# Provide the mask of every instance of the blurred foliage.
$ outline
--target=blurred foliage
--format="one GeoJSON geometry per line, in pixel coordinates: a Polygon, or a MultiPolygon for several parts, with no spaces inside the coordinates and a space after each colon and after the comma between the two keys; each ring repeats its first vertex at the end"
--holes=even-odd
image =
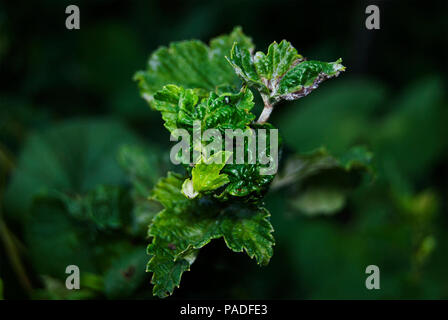
{"type": "Polygon", "coordinates": [[[348,193],[367,180],[372,181],[374,175],[373,170],[370,164],[373,155],[363,147],[358,146],[352,148],[346,152],[338,159],[330,155],[326,149],[322,148],[310,153],[300,155],[296,154],[287,159],[283,169],[276,177],[271,188],[274,190],[281,188],[289,187],[290,197],[292,206],[305,214],[311,215],[320,214],[331,214],[340,210],[345,204],[348,193]]]}
{"type": "Polygon", "coordinates": [[[40,133],[31,135],[25,144],[16,165],[21,169],[15,172],[5,194],[5,204],[11,213],[17,218],[20,214],[25,214],[34,194],[43,189],[55,189],[63,192],[82,193],[90,190],[99,184],[118,184],[124,181],[126,176],[120,169],[116,160],[118,149],[123,143],[137,143],[137,138],[120,124],[99,120],[80,120],[56,125],[40,133]]]}
{"type": "Polygon", "coordinates": [[[0,2],[0,280],[0,291],[5,299],[30,298],[72,299],[111,298],[151,298],[149,275],[145,273],[146,224],[160,208],[156,203],[145,201],[147,192],[170,167],[166,151],[170,143],[161,121],[139,96],[133,73],[144,66],[150,52],[172,41],[195,38],[205,41],[240,24],[263,52],[272,40],[288,39],[302,52],[325,61],[342,56],[347,69],[343,78],[322,85],[319,91],[286,107],[280,104],[270,119],[280,130],[285,142],[283,170],[296,153],[309,153],[323,146],[336,159],[343,159],[354,145],[363,145],[375,155],[371,160],[376,169],[371,180],[361,184],[356,174],[346,174],[349,193],[335,193],[328,182],[335,172],[330,170],[319,173],[324,187],[309,194],[301,192],[307,185],[305,180],[294,188],[272,190],[266,199],[276,239],[275,253],[268,267],[258,269],[243,255],[229,253],[219,240],[202,250],[195,263],[195,272],[184,274],[183,285],[172,298],[356,298],[361,299],[448,298],[448,234],[448,167],[447,128],[448,110],[446,73],[448,26],[446,1],[436,1],[422,9],[418,3],[381,2],[381,30],[369,31],[364,29],[365,3],[357,1],[336,2],[256,1],[139,1],[130,3],[115,1],[79,1],[81,12],[81,31],[69,31],[64,28],[66,1],[45,0],[38,3],[39,15],[32,7],[15,2],[0,2]],[[68,291],[65,287],[65,267],[70,264],[81,266],[81,290],[68,291]],[[381,290],[365,290],[365,268],[371,264],[379,265],[381,272],[381,290]],[[319,210],[308,216],[310,204],[321,203],[319,210]],[[319,12],[319,24],[309,12],[319,12]]]}

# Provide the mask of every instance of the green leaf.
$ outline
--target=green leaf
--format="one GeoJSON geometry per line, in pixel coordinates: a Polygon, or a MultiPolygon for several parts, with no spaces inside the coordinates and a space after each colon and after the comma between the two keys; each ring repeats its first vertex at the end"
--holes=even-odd
{"type": "Polygon", "coordinates": [[[160,209],[159,207],[154,205],[154,203],[148,200],[149,195],[159,176],[159,167],[158,158],[155,153],[153,148],[148,148],[147,146],[135,145],[124,145],[119,149],[118,161],[122,167],[127,173],[132,186],[131,196],[134,204],[133,213],[135,233],[146,229],[148,225],[154,216],[160,209]]]}
{"type": "Polygon", "coordinates": [[[154,190],[154,194],[162,195],[156,198],[165,208],[154,219],[148,232],[150,236],[162,238],[167,243],[174,244],[170,247],[176,256],[191,247],[197,249],[201,247],[217,235],[215,230],[216,224],[214,219],[217,215],[212,212],[208,215],[209,219],[205,219],[207,215],[202,212],[206,209],[211,209],[212,202],[206,199],[192,200],[187,199],[181,192],[183,180],[181,176],[169,173],[167,178],[162,178],[154,190]],[[177,201],[172,199],[182,198],[177,201]]]}
{"type": "Polygon", "coordinates": [[[57,190],[64,193],[77,194],[83,194],[93,189],[100,184],[114,185],[123,184],[126,180],[126,176],[116,160],[118,149],[122,144],[138,143],[138,139],[128,129],[118,122],[105,120],[79,120],[64,122],[40,133],[30,136],[22,151],[18,160],[18,164],[12,175],[11,181],[6,191],[5,197],[6,211],[17,218],[21,215],[26,215],[34,195],[43,190],[57,190]]]}
{"type": "MultiPolygon", "coordinates": [[[[140,240],[134,236],[127,236],[131,207],[130,199],[126,200],[126,205],[121,204],[123,193],[115,187],[109,187],[99,186],[97,189],[83,196],[75,196],[54,192],[37,196],[33,202],[30,219],[25,226],[24,233],[31,264],[38,274],[54,278],[51,283],[56,284],[57,279],[65,281],[66,276],[65,269],[68,265],[75,264],[81,269],[83,288],[94,289],[95,292],[86,291],[85,294],[96,296],[101,293],[105,294],[110,297],[129,297],[142,283],[145,276],[145,262],[146,258],[142,236],[140,240]],[[51,257],[51,259],[42,259],[42,257],[51,257]]],[[[55,290],[55,297],[60,296],[60,290],[55,290]]]]}
{"type": "Polygon", "coordinates": [[[182,193],[189,198],[195,198],[200,193],[214,190],[226,184],[230,181],[226,174],[219,174],[232,154],[231,152],[220,151],[206,160],[203,155],[199,162],[194,167],[192,171],[192,179],[186,179],[182,186],[182,193]]]}
{"type": "Polygon", "coordinates": [[[342,60],[340,59],[335,62],[306,61],[289,42],[282,40],[279,45],[275,42],[270,45],[267,54],[258,51],[254,56],[249,49],[240,46],[236,42],[231,51],[228,60],[233,67],[236,73],[244,82],[260,91],[265,105],[273,105],[282,100],[295,100],[307,95],[312,91],[317,88],[322,81],[339,75],[340,72],[345,70],[345,67],[341,65],[342,60]]]}
{"type": "Polygon", "coordinates": [[[287,73],[293,63],[296,63],[303,60],[303,57],[297,53],[296,49],[287,41],[283,40],[278,44],[275,42],[269,46],[267,55],[261,52],[257,52],[254,57],[254,62],[257,71],[260,77],[267,80],[269,84],[274,79],[279,79],[287,73]]]}
{"type": "Polygon", "coordinates": [[[61,194],[59,197],[65,201],[71,215],[79,219],[91,222],[100,230],[124,228],[129,225],[131,218],[131,212],[132,204],[128,193],[121,188],[116,186],[107,186],[99,185],[98,187],[83,196],[77,196],[73,197],[61,194]]]}
{"type": "MultiPolygon", "coordinates": [[[[239,128],[244,136],[247,132],[252,137],[254,132],[247,131],[251,128],[273,129],[272,125],[258,126],[251,123],[256,118],[250,111],[254,105],[252,92],[244,87],[237,94],[225,93],[219,95],[212,92],[208,98],[200,98],[194,90],[186,89],[172,85],[167,85],[155,95],[155,108],[161,112],[167,128],[171,132],[177,128],[185,129],[192,135],[194,121],[200,121],[201,127],[201,134],[208,129],[217,129],[224,135],[226,129],[238,130],[239,128]]],[[[228,164],[223,168],[223,172],[229,176],[230,184],[222,195],[223,200],[231,196],[245,197],[250,196],[260,197],[266,191],[269,184],[273,180],[273,175],[260,175],[260,169],[264,166],[258,163],[228,164]]],[[[191,180],[185,182],[184,191],[191,197],[196,197],[198,193],[191,180]]],[[[245,157],[255,157],[248,148],[247,142],[245,148],[245,157]]],[[[206,148],[208,142],[202,141],[202,147],[206,148]]],[[[193,146],[190,146],[190,154],[193,154],[193,146]]],[[[268,142],[271,133],[268,129],[268,142]]],[[[192,168],[186,167],[189,172],[192,168]]],[[[238,140],[234,147],[238,144],[238,140]]]]}
{"type": "Polygon", "coordinates": [[[354,147],[340,157],[335,157],[331,155],[323,148],[313,152],[303,155],[296,155],[288,160],[283,171],[276,177],[273,183],[273,188],[277,189],[286,186],[291,186],[293,190],[293,194],[290,200],[292,206],[307,215],[332,214],[342,209],[345,204],[346,198],[349,192],[358,186],[364,181],[371,180],[374,176],[373,170],[371,164],[372,154],[363,147],[354,147]]]}
{"type": "MultiPolygon", "coordinates": [[[[254,130],[255,136],[253,137],[254,141],[258,141],[258,137],[259,131],[256,129],[266,129],[266,135],[267,139],[266,144],[266,150],[259,150],[259,145],[256,146],[256,154],[258,155],[255,163],[248,163],[238,164],[236,163],[228,164],[223,168],[222,172],[228,175],[230,182],[223,193],[219,197],[223,200],[229,199],[229,196],[236,197],[244,197],[244,199],[239,199],[251,201],[260,199],[267,193],[270,183],[273,181],[275,174],[261,174],[261,170],[272,164],[275,165],[275,160],[272,156],[270,148],[270,129],[275,129],[271,124],[267,123],[261,125],[257,124],[250,127],[254,130]],[[260,155],[269,155],[269,158],[272,163],[264,164],[260,164],[260,155]]],[[[278,138],[278,152],[281,153],[282,143],[282,139],[280,135],[278,138]]],[[[254,157],[248,147],[249,147],[247,143],[245,151],[249,157],[254,157]]]]}
{"type": "MultiPolygon", "coordinates": [[[[189,270],[190,266],[194,261],[199,250],[213,239],[223,237],[228,247],[232,250],[238,252],[246,251],[251,258],[255,258],[259,264],[264,265],[268,263],[273,251],[274,240],[272,235],[273,229],[269,221],[269,214],[266,209],[253,205],[236,202],[223,203],[206,197],[199,199],[187,200],[187,205],[181,210],[174,211],[175,205],[167,202],[164,210],[155,217],[148,233],[154,239],[148,247],[148,253],[151,257],[148,266],[148,271],[153,272],[154,294],[163,297],[171,293],[179,284],[182,273],[189,270]]],[[[180,192],[181,177],[170,175],[170,190],[180,192]]]]}
{"type": "Polygon", "coordinates": [[[158,214],[150,228],[149,235],[156,239],[164,239],[163,244],[167,245],[175,257],[182,257],[192,249],[200,249],[213,239],[223,237],[230,249],[237,252],[246,251],[251,258],[255,257],[258,263],[264,265],[268,263],[273,252],[272,248],[274,241],[272,235],[273,229],[269,221],[269,212],[265,209],[252,205],[236,203],[219,204],[209,199],[195,201],[191,200],[189,208],[179,213],[175,213],[167,209],[158,214]]]}
{"type": "Polygon", "coordinates": [[[337,158],[328,153],[325,147],[302,155],[297,155],[290,157],[282,170],[275,179],[273,187],[278,188],[302,181],[307,178],[326,170],[335,169],[333,168],[341,169],[347,172],[354,171],[359,169],[364,170],[369,173],[372,173],[371,162],[373,155],[364,147],[359,146],[351,149],[345,154],[337,158]]]}
{"type": "Polygon", "coordinates": [[[251,258],[255,258],[259,265],[267,265],[273,254],[273,246],[275,242],[272,233],[274,230],[269,220],[270,215],[266,208],[260,208],[256,209],[249,207],[233,207],[231,206],[221,214],[220,225],[220,230],[228,247],[235,252],[239,252],[246,251],[251,258]]]}
{"type": "Polygon", "coordinates": [[[175,85],[166,85],[161,90],[156,92],[154,96],[154,104],[153,102],[154,109],[160,111],[162,115],[162,118],[165,122],[164,126],[171,132],[178,127],[178,119],[182,117],[187,110],[194,109],[200,98],[206,97],[200,91],[191,89],[184,89],[183,87],[179,87],[175,85]],[[180,105],[182,105],[183,113],[180,112],[180,105]]]}
{"type": "Polygon", "coordinates": [[[211,40],[210,47],[198,40],[184,41],[171,43],[169,47],[162,47],[153,53],[148,61],[147,70],[137,72],[133,79],[138,81],[142,97],[154,108],[154,94],[165,85],[172,84],[192,89],[197,88],[203,89],[207,92],[222,88],[235,88],[240,85],[240,81],[226,61],[224,57],[231,49],[234,42],[238,42],[244,48],[249,49],[254,48],[251,39],[244,35],[241,28],[237,27],[228,35],[224,35],[211,40]]]}
{"type": "MultiPolygon", "coordinates": [[[[201,134],[208,129],[217,129],[224,135],[226,129],[233,129],[235,135],[239,136],[237,129],[240,129],[243,136],[247,133],[254,139],[253,132],[249,129],[267,129],[267,146],[270,146],[270,129],[275,129],[271,124],[259,125],[251,124],[255,117],[250,111],[254,105],[252,92],[244,87],[237,94],[225,93],[219,95],[212,92],[208,98],[200,99],[193,90],[171,85],[167,85],[155,95],[155,101],[156,109],[161,111],[167,128],[171,131],[177,128],[185,129],[193,136],[193,122],[196,120],[201,122],[201,134]]],[[[235,160],[233,164],[228,164],[221,170],[229,176],[230,182],[226,190],[221,196],[223,200],[231,196],[243,197],[250,196],[260,197],[264,194],[274,175],[260,175],[260,169],[265,166],[260,164],[257,157],[257,163],[249,163],[237,164],[235,160]]],[[[197,196],[198,192],[193,186],[192,181],[185,181],[184,192],[191,197],[197,196]]],[[[248,143],[245,143],[245,158],[251,157],[255,159],[248,147],[248,143]]],[[[208,142],[202,140],[202,147],[206,149],[208,142]]],[[[190,146],[190,154],[193,154],[193,146],[190,146]]],[[[234,143],[234,149],[239,142],[234,143]]],[[[268,153],[269,149],[261,152],[268,153]]],[[[186,167],[189,172],[192,168],[186,167]]],[[[255,136],[259,132],[255,130],[255,136]]]]}
{"type": "Polygon", "coordinates": [[[153,272],[153,276],[151,281],[154,286],[153,289],[153,294],[161,298],[163,298],[171,294],[177,286],[179,287],[182,273],[190,270],[190,266],[196,258],[198,250],[193,250],[184,258],[176,259],[172,253],[171,245],[155,239],[148,247],[148,252],[151,256],[147,266],[147,272],[153,272]]]}
{"type": "Polygon", "coordinates": [[[359,141],[370,141],[373,131],[380,133],[382,131],[375,128],[376,115],[383,108],[387,93],[382,83],[359,78],[342,77],[317,94],[292,103],[291,107],[287,112],[275,114],[275,122],[281,130],[286,144],[296,152],[307,152],[326,146],[330,152],[342,154],[359,141]]]}
{"type": "Polygon", "coordinates": [[[4,299],[3,290],[3,281],[1,277],[0,280],[0,300],[3,300],[4,299]]]}
{"type": "Polygon", "coordinates": [[[236,94],[224,93],[220,95],[212,93],[209,98],[199,105],[198,105],[196,118],[201,120],[203,129],[219,129],[222,133],[226,129],[239,129],[243,130],[247,129],[249,124],[256,118],[250,111],[254,105],[252,92],[244,87],[236,94]]]}
{"type": "Polygon", "coordinates": [[[34,203],[31,210],[31,219],[25,226],[25,230],[24,234],[30,260],[34,269],[37,273],[51,276],[62,280],[66,278],[65,270],[68,265],[75,264],[84,272],[98,272],[98,267],[94,261],[94,254],[91,240],[93,236],[89,231],[91,231],[86,222],[79,221],[74,217],[69,214],[65,202],[57,197],[42,196],[35,199],[34,203]]]}
{"type": "Polygon", "coordinates": [[[425,77],[413,83],[407,87],[394,99],[390,101],[392,111],[388,114],[378,123],[371,128],[376,134],[367,136],[377,155],[379,169],[382,174],[398,185],[402,183],[398,180],[415,180],[424,179],[430,169],[440,161],[448,146],[447,140],[439,138],[446,136],[448,131],[446,126],[447,112],[443,81],[437,77],[425,77]]]}
{"type": "Polygon", "coordinates": [[[127,173],[136,193],[140,196],[147,196],[152,187],[156,183],[159,176],[158,167],[158,160],[156,152],[153,147],[149,147],[141,145],[123,145],[119,150],[118,161],[121,166],[127,173]]]}
{"type": "Polygon", "coordinates": [[[241,197],[251,196],[255,199],[260,198],[264,195],[267,189],[274,178],[274,175],[261,175],[260,172],[261,165],[257,163],[258,164],[229,164],[221,171],[229,177],[230,182],[221,196],[227,199],[226,195],[241,197]]]}
{"type": "Polygon", "coordinates": [[[161,178],[154,188],[151,192],[150,198],[159,202],[163,205],[164,208],[170,209],[177,213],[183,210],[188,207],[189,203],[188,199],[182,194],[181,190],[184,179],[181,175],[172,172],[168,172],[167,178],[161,178]]]}
{"type": "MultiPolygon", "coordinates": [[[[266,94],[270,91],[262,81],[260,76],[257,72],[256,66],[254,63],[251,51],[240,47],[236,42],[231,51],[230,56],[230,60],[228,57],[227,59],[234,69],[235,73],[246,83],[250,86],[254,87],[260,91],[266,94]]],[[[266,72],[263,69],[262,72],[266,72]]]]}
{"type": "Polygon", "coordinates": [[[154,108],[161,112],[165,127],[171,132],[177,128],[183,128],[191,131],[193,128],[193,121],[198,120],[201,122],[201,129],[204,130],[212,128],[220,130],[224,132],[225,129],[244,129],[254,120],[255,116],[249,112],[254,105],[252,92],[243,87],[239,93],[223,93],[219,95],[211,92],[208,97],[197,90],[187,89],[173,85],[166,85],[154,95],[154,108]]]}
{"type": "Polygon", "coordinates": [[[345,67],[341,65],[342,59],[339,59],[335,62],[331,62],[329,63],[317,61],[304,61],[299,63],[290,69],[279,82],[278,89],[279,93],[283,99],[290,100],[295,100],[309,94],[312,90],[316,89],[321,82],[325,80],[339,75],[340,72],[345,70],[345,67]]]}
{"type": "Polygon", "coordinates": [[[104,291],[107,297],[113,299],[123,297],[121,298],[129,297],[135,291],[145,278],[145,263],[147,259],[144,246],[138,246],[130,252],[127,252],[117,258],[112,264],[104,276],[104,291]]]}

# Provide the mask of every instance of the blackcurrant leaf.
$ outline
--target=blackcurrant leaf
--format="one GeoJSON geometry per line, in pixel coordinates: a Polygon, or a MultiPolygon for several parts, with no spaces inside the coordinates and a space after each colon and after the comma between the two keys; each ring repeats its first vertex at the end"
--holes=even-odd
{"type": "Polygon", "coordinates": [[[117,154],[121,145],[138,143],[138,138],[119,122],[107,120],[74,120],[61,123],[56,126],[30,136],[19,157],[17,167],[13,172],[10,183],[5,195],[5,205],[13,218],[27,215],[33,198],[37,193],[43,190],[56,190],[66,193],[74,193],[83,194],[94,189],[98,184],[119,185],[126,181],[126,174],[120,167],[117,160],[117,154]]]}
{"type": "Polygon", "coordinates": [[[137,72],[133,78],[138,81],[142,97],[154,108],[153,95],[165,85],[172,84],[192,89],[197,88],[203,89],[207,93],[211,91],[228,91],[231,87],[234,90],[240,86],[240,81],[233,71],[231,67],[225,60],[225,56],[231,49],[234,42],[238,42],[242,47],[251,51],[254,47],[250,38],[244,35],[241,28],[237,27],[228,35],[224,35],[211,40],[209,46],[197,40],[174,42],[168,47],[162,47],[153,53],[149,59],[147,66],[147,70],[137,72]]]}
{"type": "Polygon", "coordinates": [[[262,96],[265,104],[271,106],[282,100],[294,100],[305,96],[318,87],[321,82],[332,77],[338,76],[340,72],[346,69],[341,63],[341,58],[335,62],[308,61],[298,53],[296,49],[288,42],[284,40],[278,44],[275,42],[270,45],[267,54],[260,52],[253,54],[250,50],[235,43],[227,59],[234,69],[236,73],[244,82],[258,90],[262,96]]]}
{"type": "MultiPolygon", "coordinates": [[[[175,211],[176,205],[171,202],[165,202],[165,209],[155,217],[148,233],[153,239],[148,248],[150,259],[147,270],[153,273],[154,294],[163,297],[173,292],[174,288],[179,285],[182,273],[189,270],[190,266],[195,260],[198,250],[214,239],[222,237],[230,249],[237,252],[246,251],[249,256],[256,259],[259,264],[264,265],[268,263],[273,253],[274,239],[272,235],[273,229],[269,221],[269,212],[260,206],[237,201],[233,202],[219,202],[212,198],[202,197],[204,198],[188,200],[182,210],[175,211]]],[[[159,184],[165,190],[169,190],[164,197],[171,193],[177,198],[180,192],[181,176],[170,174],[169,179],[163,179],[163,183],[159,184]]]]}

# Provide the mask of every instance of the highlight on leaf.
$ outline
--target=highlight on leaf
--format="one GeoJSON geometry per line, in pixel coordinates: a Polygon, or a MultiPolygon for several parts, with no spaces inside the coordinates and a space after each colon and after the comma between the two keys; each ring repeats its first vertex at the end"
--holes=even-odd
{"type": "Polygon", "coordinates": [[[182,193],[187,197],[191,199],[194,198],[201,193],[214,190],[230,182],[229,177],[225,174],[221,174],[220,171],[221,171],[232,154],[231,152],[220,151],[207,159],[203,156],[201,156],[200,160],[194,167],[192,171],[192,178],[185,180],[182,186],[182,193]]]}

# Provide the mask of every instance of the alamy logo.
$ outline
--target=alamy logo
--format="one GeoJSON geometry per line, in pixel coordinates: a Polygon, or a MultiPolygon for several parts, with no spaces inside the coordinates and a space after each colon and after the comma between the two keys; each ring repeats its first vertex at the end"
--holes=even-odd
{"type": "Polygon", "coordinates": [[[66,19],[65,24],[67,29],[71,30],[72,29],[80,29],[80,11],[78,6],[74,5],[69,5],[68,7],[67,5],[65,12],[66,14],[70,14],[66,19]]]}
{"type": "Polygon", "coordinates": [[[193,136],[185,129],[175,129],[171,134],[170,141],[180,141],[172,147],[170,154],[170,158],[173,164],[188,164],[192,166],[197,163],[202,159],[213,159],[212,163],[243,164],[252,164],[259,163],[266,166],[260,168],[260,175],[273,175],[277,172],[278,166],[278,129],[248,129],[244,130],[238,129],[234,130],[230,129],[224,129],[224,138],[221,131],[217,129],[207,129],[201,135],[201,121],[195,120],[193,123],[193,136]],[[225,151],[225,154],[232,154],[228,157],[211,157],[221,151],[225,151]]]}
{"type": "Polygon", "coordinates": [[[80,289],[80,271],[78,266],[74,265],[70,265],[66,267],[65,273],[70,275],[66,278],[66,280],[65,285],[68,290],[74,290],[80,289]]]}
{"type": "Polygon", "coordinates": [[[378,266],[374,265],[368,265],[365,271],[366,274],[371,274],[366,278],[365,285],[368,290],[376,289],[380,289],[380,270],[378,266]]]}
{"type": "Polygon", "coordinates": [[[376,29],[380,29],[380,10],[378,6],[374,5],[370,5],[366,7],[365,13],[370,15],[366,18],[365,25],[368,30],[376,29]]]}

